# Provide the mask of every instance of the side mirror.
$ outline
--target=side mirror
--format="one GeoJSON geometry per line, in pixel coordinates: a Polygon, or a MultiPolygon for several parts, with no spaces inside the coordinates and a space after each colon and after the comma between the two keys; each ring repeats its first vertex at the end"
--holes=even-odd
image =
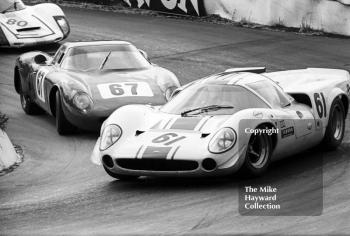
{"type": "Polygon", "coordinates": [[[144,51],[140,49],[139,50],[139,51],[145,59],[149,61],[149,59],[148,54],[144,51]]]}
{"type": "Polygon", "coordinates": [[[47,59],[46,56],[43,55],[43,54],[39,54],[34,57],[34,61],[36,64],[43,65],[47,63],[47,59]]]}

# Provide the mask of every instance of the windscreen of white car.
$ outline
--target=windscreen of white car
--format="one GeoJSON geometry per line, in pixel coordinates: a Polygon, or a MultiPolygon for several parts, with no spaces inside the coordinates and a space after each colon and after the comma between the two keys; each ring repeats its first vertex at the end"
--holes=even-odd
{"type": "Polygon", "coordinates": [[[1,0],[0,3],[0,13],[4,13],[17,11],[22,10],[26,7],[25,6],[21,0],[1,0]]]}
{"type": "Polygon", "coordinates": [[[80,46],[74,47],[69,49],[66,56],[65,56],[61,65],[62,69],[83,71],[100,70],[132,70],[143,69],[147,68],[151,66],[150,62],[144,58],[137,48],[131,45],[125,44],[119,45],[112,45],[80,46]]]}
{"type": "MultiPolygon", "coordinates": [[[[196,109],[190,115],[195,115],[197,113],[207,113],[211,115],[230,115],[242,109],[255,108],[268,108],[267,104],[252,92],[241,86],[222,84],[203,84],[199,83],[188,87],[182,91],[160,109],[162,112],[174,114],[183,114],[191,110],[196,109]],[[206,108],[203,110],[196,110],[200,108],[206,108]],[[205,109],[209,107],[214,109],[205,109]]],[[[191,113],[187,113],[188,116],[191,113]]]]}

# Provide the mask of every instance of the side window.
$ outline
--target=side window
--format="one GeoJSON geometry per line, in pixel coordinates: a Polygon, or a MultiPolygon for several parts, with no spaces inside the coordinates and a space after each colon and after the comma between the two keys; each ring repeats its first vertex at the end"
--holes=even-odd
{"type": "Polygon", "coordinates": [[[63,58],[65,50],[66,50],[66,47],[64,46],[62,46],[56,53],[54,56],[52,63],[53,64],[60,64],[63,58]]]}
{"type": "Polygon", "coordinates": [[[63,58],[65,54],[64,55],[63,51],[59,57],[58,62],[57,60],[57,64],[60,64],[61,63],[63,58]]]}
{"type": "Polygon", "coordinates": [[[263,80],[257,82],[246,84],[247,86],[256,92],[261,96],[274,107],[282,107],[290,103],[290,101],[286,95],[278,88],[270,82],[268,81],[263,80]]]}

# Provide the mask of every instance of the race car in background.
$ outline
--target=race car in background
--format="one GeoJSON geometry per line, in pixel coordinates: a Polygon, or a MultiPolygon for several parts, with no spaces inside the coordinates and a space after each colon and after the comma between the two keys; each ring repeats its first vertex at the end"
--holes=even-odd
{"type": "Polygon", "coordinates": [[[195,81],[176,90],[171,100],[162,107],[156,107],[137,105],[129,105],[116,110],[102,125],[100,136],[96,143],[91,158],[94,163],[101,164],[109,175],[118,179],[134,179],[140,176],[206,176],[227,175],[242,169],[252,175],[260,175],[266,171],[271,161],[293,155],[320,144],[329,149],[337,148],[343,140],[345,127],[345,119],[348,112],[350,93],[350,77],[347,71],[331,69],[309,69],[257,74],[264,71],[264,68],[245,68],[230,70],[195,81]]]}
{"type": "Polygon", "coordinates": [[[55,116],[58,134],[65,134],[70,132],[74,126],[87,130],[98,130],[103,122],[115,109],[128,104],[139,104],[162,105],[169,99],[174,90],[180,86],[178,79],[173,73],[150,62],[146,53],[130,43],[122,41],[96,41],[94,42],[82,42],[66,43],[61,46],[53,57],[43,52],[36,51],[23,54],[16,61],[14,72],[14,82],[15,88],[20,97],[22,108],[29,115],[36,114],[43,110],[55,116]]]}
{"type": "Polygon", "coordinates": [[[33,6],[27,6],[20,0],[0,0],[0,47],[18,47],[32,46],[40,44],[46,44],[59,42],[68,37],[70,31],[70,27],[65,15],[59,6],[49,3],[40,4],[33,6]]]}

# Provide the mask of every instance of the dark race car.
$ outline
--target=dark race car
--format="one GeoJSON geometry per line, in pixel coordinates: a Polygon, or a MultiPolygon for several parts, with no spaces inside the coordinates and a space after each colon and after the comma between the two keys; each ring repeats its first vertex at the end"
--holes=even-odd
{"type": "Polygon", "coordinates": [[[14,76],[15,91],[20,94],[21,105],[24,111],[31,116],[43,110],[53,115],[56,119],[57,130],[59,134],[69,133],[74,126],[87,130],[97,130],[105,119],[116,109],[127,104],[141,104],[160,105],[165,103],[170,97],[173,91],[180,86],[177,77],[170,71],[150,63],[146,53],[128,42],[120,41],[100,41],[96,42],[84,42],[66,43],[61,46],[53,57],[45,53],[37,51],[23,54],[16,61],[14,76]]]}

